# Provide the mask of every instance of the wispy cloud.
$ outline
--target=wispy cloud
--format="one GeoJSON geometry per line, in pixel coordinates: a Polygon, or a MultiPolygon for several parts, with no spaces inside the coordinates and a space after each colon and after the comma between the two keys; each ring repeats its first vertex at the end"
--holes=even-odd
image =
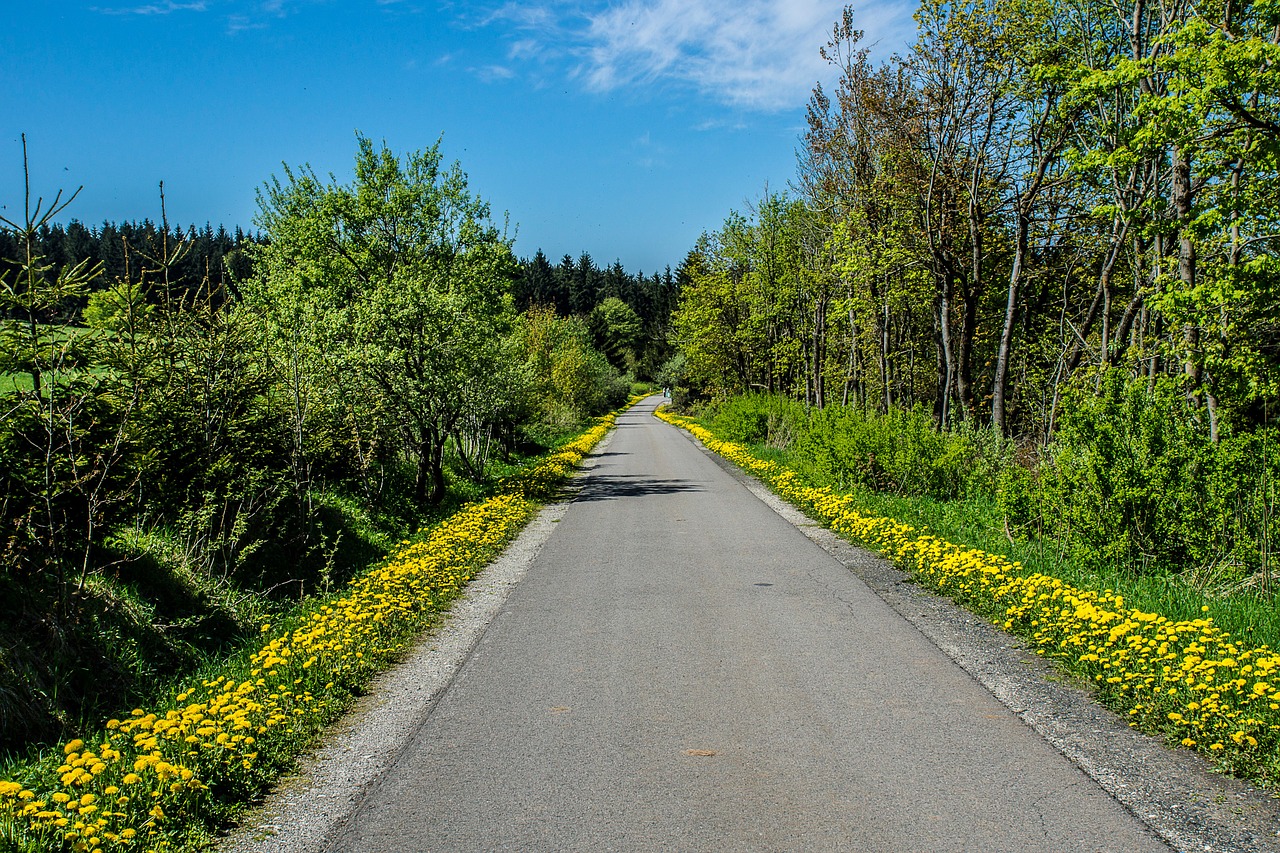
{"type": "Polygon", "coordinates": [[[557,3],[524,3],[509,2],[483,15],[477,23],[482,26],[497,23],[502,23],[525,29],[550,30],[558,28],[560,20],[560,8],[565,4],[557,3]]]}
{"type": "Polygon", "coordinates": [[[482,81],[488,83],[492,83],[512,79],[515,75],[515,71],[508,67],[499,65],[488,65],[470,68],[469,71],[474,74],[482,81]]]}
{"type": "Polygon", "coordinates": [[[739,119],[711,118],[699,122],[694,126],[694,130],[701,132],[717,131],[721,130],[740,131],[746,130],[749,127],[747,123],[739,119]]]}
{"type": "Polygon", "coordinates": [[[227,18],[227,32],[233,35],[241,32],[266,29],[268,26],[267,22],[258,18],[254,18],[244,15],[232,15],[227,18]]]}
{"type": "Polygon", "coordinates": [[[202,12],[207,10],[207,2],[201,2],[179,3],[172,0],[166,0],[166,2],[127,6],[111,7],[91,7],[93,11],[110,15],[167,15],[175,12],[190,11],[202,12]]]}
{"type": "MultiPolygon", "coordinates": [[[[323,0],[254,0],[254,2],[239,2],[234,4],[238,11],[227,15],[227,32],[232,35],[247,31],[270,29],[275,22],[287,19],[296,14],[319,4],[323,0]]],[[[380,2],[377,4],[385,9],[393,8],[380,2]]]]}
{"type": "Polygon", "coordinates": [[[716,99],[732,105],[767,110],[791,106],[802,100],[822,71],[823,61],[815,54],[823,32],[831,25],[832,13],[829,4],[788,0],[749,0],[737,3],[720,0],[693,4],[679,0],[630,1],[592,17],[587,33],[590,44],[582,71],[590,88],[603,91],[669,79],[686,82],[716,99]]]}
{"type": "Polygon", "coordinates": [[[540,54],[542,48],[536,39],[525,38],[527,39],[520,39],[512,43],[508,49],[507,54],[508,58],[514,60],[521,60],[535,58],[540,54]]]}
{"type": "MultiPolygon", "coordinates": [[[[805,102],[814,83],[830,75],[818,52],[842,11],[844,0],[623,0],[612,4],[545,0],[532,3],[508,3],[489,13],[481,23],[510,27],[516,40],[508,58],[534,57],[543,63],[556,62],[591,91],[603,92],[671,85],[691,87],[707,97],[733,107],[769,111],[794,107],[805,102]]],[[[875,0],[861,8],[856,20],[873,41],[878,36],[894,39],[910,25],[909,13],[901,0],[875,0]]]]}
{"type": "Polygon", "coordinates": [[[654,140],[650,131],[646,130],[641,136],[633,140],[631,147],[636,165],[643,169],[648,170],[667,167],[668,147],[654,140]]]}

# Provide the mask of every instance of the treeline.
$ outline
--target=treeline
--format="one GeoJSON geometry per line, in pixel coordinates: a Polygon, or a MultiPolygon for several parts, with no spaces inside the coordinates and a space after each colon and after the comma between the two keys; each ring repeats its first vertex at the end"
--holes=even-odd
{"type": "Polygon", "coordinates": [[[598,268],[589,254],[584,251],[576,260],[567,253],[555,267],[539,249],[532,259],[522,261],[514,292],[516,306],[520,311],[537,306],[553,309],[559,316],[579,316],[586,320],[597,345],[617,368],[647,378],[654,378],[675,350],[669,340],[669,323],[678,295],[678,278],[668,267],[661,273],[631,275],[616,261],[605,269],[598,268]]]}
{"type": "Polygon", "coordinates": [[[814,89],[793,199],[767,194],[750,216],[734,216],[693,251],[698,274],[681,307],[680,342],[699,384],[720,393],[750,387],[785,389],[820,406],[832,400],[883,410],[892,405],[926,404],[940,423],[985,422],[1004,434],[1051,435],[1065,389],[1116,368],[1149,388],[1172,380],[1187,399],[1187,413],[1215,437],[1260,423],[1274,410],[1280,388],[1280,293],[1277,289],[1276,219],[1280,206],[1280,85],[1276,13],[1266,4],[1141,2],[1125,7],[1090,0],[945,3],[928,1],[919,8],[917,39],[904,56],[879,66],[871,61],[848,9],[822,51],[840,78],[832,91],[814,89]]]}
{"type": "MultiPolygon", "coordinates": [[[[184,246],[184,252],[170,264],[171,280],[180,284],[187,283],[193,286],[208,278],[218,291],[225,292],[238,281],[244,281],[252,275],[253,247],[264,241],[257,233],[247,233],[237,226],[230,232],[220,224],[216,229],[208,222],[203,228],[159,225],[145,219],[139,222],[106,222],[92,228],[72,218],[66,225],[56,222],[46,222],[37,229],[30,242],[31,252],[49,267],[47,274],[55,280],[62,269],[86,260],[97,275],[88,285],[90,291],[105,288],[112,282],[136,279],[155,264],[149,259],[164,257],[167,246],[184,246]]],[[[13,231],[0,229],[0,274],[17,275],[26,259],[27,242],[13,231]]],[[[79,311],[83,304],[68,304],[66,310],[79,311]]]]}
{"type": "MultiPolygon", "coordinates": [[[[553,267],[540,248],[532,259],[520,259],[510,291],[518,312],[535,308],[551,308],[560,317],[579,316],[585,321],[597,346],[619,370],[651,378],[673,351],[668,339],[670,315],[679,290],[671,269],[649,275],[628,273],[617,260],[604,269],[597,266],[589,253],[583,251],[576,259],[567,254],[553,267]],[[614,303],[603,305],[609,299],[621,301],[629,311],[623,311],[614,303]]],[[[159,225],[147,219],[137,222],[105,222],[92,228],[72,218],[67,224],[47,222],[34,233],[30,250],[48,266],[46,275],[55,280],[63,269],[85,261],[96,274],[87,284],[88,293],[106,289],[114,282],[135,280],[157,265],[153,259],[166,257],[168,247],[183,247],[168,267],[169,277],[179,290],[208,282],[217,294],[232,295],[238,284],[252,279],[257,248],[268,241],[261,233],[206,223],[203,228],[159,225]]],[[[25,260],[27,245],[11,230],[0,230],[0,275],[16,276],[25,260]]],[[[64,305],[68,320],[76,320],[84,307],[84,299],[64,305]]]]}
{"type": "MultiPolygon", "coordinates": [[[[0,280],[0,719],[0,752],[69,734],[84,720],[122,711],[174,673],[189,671],[299,600],[338,585],[431,515],[488,488],[529,454],[540,453],[588,418],[622,404],[663,317],[638,312],[601,288],[568,317],[531,299],[515,308],[523,270],[486,203],[471,193],[460,167],[443,163],[438,147],[401,156],[360,137],[353,180],[346,184],[288,167],[259,191],[259,235],[171,229],[162,211],[158,226],[59,229],[51,223],[66,205],[61,198],[4,225],[6,267],[0,280]],[[113,268],[100,254],[118,243],[128,262],[113,268]]],[[[622,296],[639,294],[642,283],[623,274],[622,296]]]]}
{"type": "MultiPolygon", "coordinates": [[[[919,7],[916,39],[900,58],[873,64],[847,8],[821,51],[839,78],[833,88],[813,90],[793,194],[766,193],[746,214],[735,213],[691,251],[673,329],[683,359],[681,395],[723,401],[747,391],[775,392],[818,412],[835,408],[858,415],[787,417],[792,431],[819,430],[824,478],[905,492],[933,467],[983,471],[977,481],[957,473],[944,481],[981,483],[983,497],[1002,500],[1008,535],[1056,536],[1091,564],[1114,561],[1146,571],[1195,571],[1269,586],[1277,502],[1274,416],[1280,397],[1280,268],[1276,254],[1280,208],[1280,14],[1264,3],[1143,1],[1124,6],[1090,0],[944,3],[927,0],[919,7]],[[902,411],[916,409],[956,441],[909,440],[919,421],[897,441],[902,411]]],[[[786,445],[789,428],[769,431],[764,414],[755,432],[786,445]]]]}

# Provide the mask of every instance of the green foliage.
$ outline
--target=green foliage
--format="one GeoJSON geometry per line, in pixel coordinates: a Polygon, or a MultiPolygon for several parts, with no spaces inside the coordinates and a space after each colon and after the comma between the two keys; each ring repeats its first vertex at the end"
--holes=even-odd
{"type": "Polygon", "coordinates": [[[654,375],[654,383],[667,391],[671,396],[673,404],[678,409],[682,409],[687,403],[689,399],[689,390],[687,380],[687,359],[683,352],[677,352],[661,365],[654,375]]]}
{"type": "Polygon", "coordinates": [[[779,194],[766,193],[748,217],[731,212],[718,232],[702,235],[681,269],[680,303],[672,318],[673,339],[685,357],[685,386],[696,396],[723,399],[752,389],[781,390],[821,404],[827,365],[824,358],[826,326],[822,321],[831,298],[829,271],[815,268],[811,256],[822,242],[814,232],[821,226],[802,203],[779,194]]]}
{"type": "Polygon", "coordinates": [[[1273,427],[1224,437],[1215,445],[1207,428],[1172,381],[1158,383],[1154,392],[1113,372],[1104,377],[1101,395],[1079,390],[1067,399],[1060,433],[1041,461],[1035,477],[1009,484],[1018,496],[1014,523],[1032,523],[1045,534],[1060,537],[1083,565],[1126,564],[1139,573],[1193,572],[1214,574],[1224,581],[1269,581],[1271,544],[1280,530],[1275,521],[1276,483],[1280,473],[1280,457],[1275,450],[1280,434],[1273,427]]]}
{"type": "Polygon", "coordinates": [[[636,349],[641,340],[643,329],[641,317],[618,297],[607,297],[592,310],[588,323],[597,349],[607,357],[611,365],[623,373],[633,369],[638,360],[636,349]]]}
{"type": "Polygon", "coordinates": [[[550,307],[560,317],[575,316],[588,320],[593,338],[593,345],[607,356],[614,367],[623,373],[633,373],[641,379],[650,379],[673,349],[668,340],[670,315],[679,289],[670,269],[649,275],[627,273],[617,261],[604,270],[597,267],[589,254],[583,253],[576,260],[567,254],[554,268],[543,252],[539,249],[531,260],[522,260],[513,289],[514,304],[520,312],[550,307]]]}
{"type": "Polygon", "coordinates": [[[765,447],[812,483],[856,491],[868,508],[913,524],[922,523],[944,536],[971,542],[1015,541],[1019,554],[1035,552],[1038,564],[1072,567],[1073,577],[1123,575],[1164,602],[1188,598],[1187,587],[1212,595],[1247,592],[1268,596],[1275,592],[1275,543],[1280,532],[1275,510],[1280,506],[1280,431],[1270,428],[1224,436],[1216,445],[1179,387],[1173,381],[1158,383],[1154,391],[1114,370],[1102,379],[1100,394],[1082,387],[1067,397],[1061,431],[1049,447],[1020,449],[988,430],[937,431],[923,412],[894,410],[883,416],[840,407],[807,411],[799,404],[777,395],[746,395],[715,404],[706,413],[706,423],[721,439],[765,447]],[[1139,578],[1168,578],[1169,588],[1139,578]]]}
{"type": "Polygon", "coordinates": [[[147,304],[145,294],[140,283],[125,280],[108,288],[90,293],[81,315],[85,325],[93,329],[108,332],[126,332],[145,320],[153,311],[153,306],[147,304]]]}
{"type": "Polygon", "coordinates": [[[717,401],[710,405],[704,415],[712,429],[723,439],[746,444],[768,444],[773,447],[786,448],[796,427],[804,428],[807,424],[807,417],[802,405],[782,395],[748,394],[717,401]]]}
{"type": "Polygon", "coordinates": [[[945,500],[994,496],[1000,472],[1010,465],[1013,445],[986,429],[937,430],[931,418],[922,411],[893,409],[883,415],[840,406],[806,410],[801,404],[776,395],[744,395],[716,405],[708,416],[712,430],[727,440],[785,449],[789,462],[812,480],[839,488],[862,487],[870,490],[945,500]]]}
{"type": "Polygon", "coordinates": [[[402,157],[359,136],[353,185],[322,181],[309,168],[273,181],[260,193],[261,223],[270,241],[259,256],[261,272],[249,298],[266,315],[276,346],[290,366],[289,393],[293,399],[294,469],[300,473],[312,466],[306,448],[313,410],[331,420],[345,406],[356,430],[385,425],[392,429],[376,438],[353,436],[352,454],[365,465],[366,448],[376,440],[394,441],[397,454],[415,461],[419,498],[436,503],[445,497],[444,449],[451,439],[468,467],[475,468],[469,451],[487,445],[483,437],[504,416],[517,375],[503,370],[502,341],[513,319],[508,289],[516,267],[508,241],[491,222],[488,205],[471,195],[460,166],[444,167],[438,145],[402,157]]]}
{"type": "Polygon", "coordinates": [[[988,429],[939,430],[922,410],[891,410],[886,416],[845,407],[810,409],[778,395],[745,395],[714,404],[706,414],[708,424],[722,439],[783,450],[786,462],[814,483],[881,494],[923,497],[938,501],[988,501],[998,521],[993,525],[1009,538],[1049,543],[1086,571],[1124,570],[1136,575],[1185,573],[1192,583],[1217,589],[1271,588],[1275,568],[1274,545],[1280,532],[1276,517],[1280,478],[1280,431],[1270,428],[1223,436],[1215,445],[1204,422],[1174,381],[1159,382],[1153,391],[1113,370],[1101,379],[1101,393],[1079,387],[1066,397],[1059,433],[1048,447],[1021,449],[988,429]]]}
{"type": "Polygon", "coordinates": [[[558,429],[566,429],[581,423],[588,417],[609,411],[624,403],[631,385],[592,344],[592,337],[586,323],[578,317],[559,317],[550,308],[532,308],[520,317],[513,336],[513,359],[520,363],[528,382],[528,405],[543,422],[558,429]]]}

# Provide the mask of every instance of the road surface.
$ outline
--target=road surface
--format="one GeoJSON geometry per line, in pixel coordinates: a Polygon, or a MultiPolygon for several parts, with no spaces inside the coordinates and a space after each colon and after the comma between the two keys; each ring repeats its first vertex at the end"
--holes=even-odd
{"type": "Polygon", "coordinates": [[[1153,833],[1048,744],[835,560],[747,490],[683,432],[652,418],[653,397],[623,416],[557,527],[398,761],[372,788],[330,849],[336,851],[740,851],[1167,851],[1153,833]]]}

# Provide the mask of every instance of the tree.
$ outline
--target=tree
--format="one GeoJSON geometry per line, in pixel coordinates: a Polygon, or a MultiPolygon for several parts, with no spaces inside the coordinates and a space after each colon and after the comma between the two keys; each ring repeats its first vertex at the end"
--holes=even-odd
{"type": "Polygon", "coordinates": [[[461,167],[443,167],[439,144],[401,157],[359,135],[353,184],[320,181],[309,167],[295,173],[286,167],[284,180],[275,179],[260,192],[260,223],[269,240],[263,256],[269,261],[263,288],[279,287],[300,294],[312,292],[327,309],[312,321],[329,325],[358,384],[394,422],[403,455],[415,464],[417,498],[436,503],[445,495],[444,458],[446,444],[468,417],[488,404],[467,393],[499,373],[500,343],[512,320],[510,289],[516,271],[509,240],[492,222],[488,205],[471,194],[461,167]]]}
{"type": "Polygon", "coordinates": [[[0,394],[0,454],[7,463],[0,472],[0,503],[6,522],[6,541],[0,541],[0,556],[13,561],[20,574],[51,573],[61,611],[66,609],[67,569],[77,571],[81,589],[91,569],[98,531],[105,522],[109,506],[123,499],[117,469],[127,451],[126,424],[138,397],[112,372],[96,373],[90,369],[96,338],[68,322],[71,307],[84,296],[103,268],[86,258],[73,263],[64,258],[55,273],[53,263],[39,252],[40,235],[49,233],[49,223],[75,199],[78,190],[64,201],[60,190],[47,206],[41,198],[32,206],[25,134],[22,136],[25,196],[21,221],[0,217],[0,230],[8,233],[19,250],[18,262],[0,277],[0,308],[15,320],[0,323],[0,375],[25,375],[28,388],[18,383],[0,394]]]}
{"type": "Polygon", "coordinates": [[[608,296],[593,309],[588,321],[597,349],[604,353],[613,367],[624,372],[633,367],[636,360],[635,349],[643,333],[643,325],[640,318],[632,308],[616,296],[608,296]]]}
{"type": "Polygon", "coordinates": [[[559,317],[549,307],[535,307],[521,315],[516,324],[512,340],[511,352],[526,377],[529,408],[539,412],[545,422],[559,428],[580,422],[582,418],[603,413],[625,401],[628,387],[602,353],[593,348],[587,323],[579,316],[559,317]]]}
{"type": "MultiPolygon", "coordinates": [[[[599,300],[600,273],[589,253],[583,251],[575,264],[570,265],[568,272],[568,283],[569,301],[572,312],[581,316],[587,316],[599,300]]],[[[567,255],[565,260],[569,260],[567,255]]]]}
{"type": "Polygon", "coordinates": [[[514,294],[516,309],[523,311],[535,306],[550,306],[563,316],[569,314],[569,295],[542,250],[538,249],[533,259],[522,263],[514,294]]]}

